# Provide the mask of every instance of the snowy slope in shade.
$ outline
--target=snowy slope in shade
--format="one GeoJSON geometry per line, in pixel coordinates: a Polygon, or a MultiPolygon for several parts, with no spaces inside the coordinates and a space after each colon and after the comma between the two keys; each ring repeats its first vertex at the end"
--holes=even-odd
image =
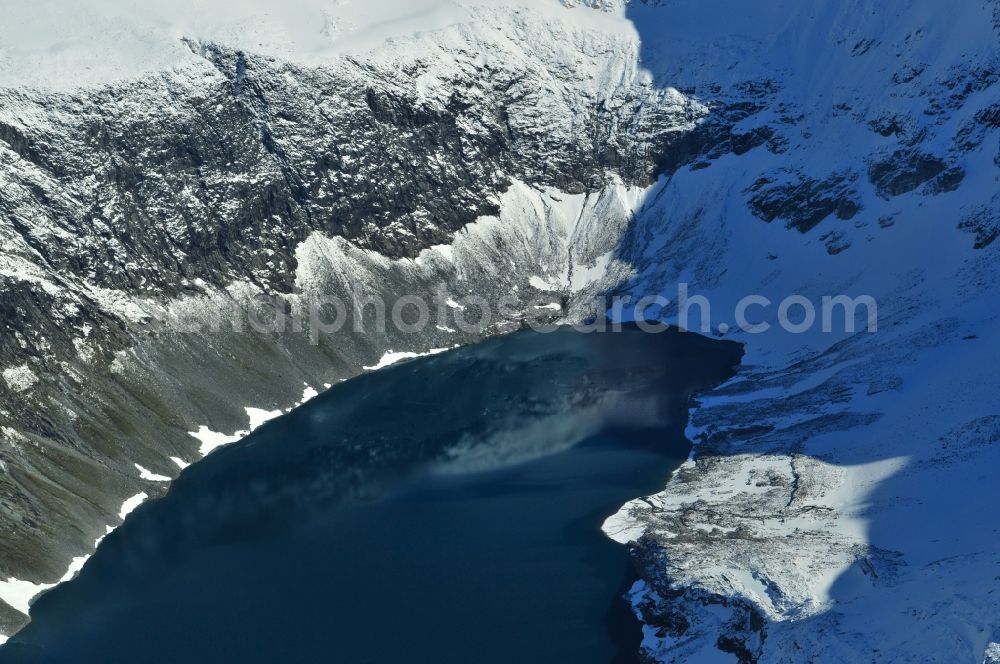
{"type": "Polygon", "coordinates": [[[1000,496],[987,469],[998,463],[1000,377],[996,375],[999,290],[996,246],[959,231],[960,224],[1000,217],[997,122],[990,119],[998,101],[997,13],[990,3],[960,3],[943,13],[934,3],[873,5],[858,3],[759,3],[705,23],[700,6],[672,4],[671,19],[644,28],[636,13],[640,36],[657,35],[642,49],[660,79],[683,87],[691,79],[734,81],[765,78],[773,88],[771,108],[750,118],[745,130],[765,128],[781,137],[779,148],[723,156],[702,170],[683,169],[649,193],[649,205],[622,250],[633,266],[625,288],[637,296],[657,291],[675,300],[679,281],[711,301],[714,325],[736,330],[733,312],[740,297],[759,292],[775,304],[755,316],[773,326],[767,334],[728,333],[747,344],[746,366],[736,380],[704,399],[693,415],[694,455],[663,493],[630,503],[604,525],[610,537],[636,541],[635,556],[647,573],[632,591],[635,608],[649,625],[643,647],[663,661],[699,661],[724,651],[757,661],[983,661],[1000,637],[995,581],[1000,570],[1000,531],[994,506],[1000,496]],[[786,333],[777,327],[776,304],[794,293],[817,305],[825,295],[872,295],[878,303],[879,331],[873,334],[786,333]],[[951,169],[959,182],[937,187],[933,175],[905,165],[907,177],[886,188],[876,172],[899,167],[911,152],[935,156],[937,174],[951,169]],[[831,207],[816,223],[797,216],[826,197],[851,201],[852,210],[842,216],[831,207]],[[684,58],[683,49],[698,50],[713,45],[702,57],[684,58]],[[757,192],[769,194],[754,212],[757,192]]]}
{"type": "MultiPolygon", "coordinates": [[[[815,301],[832,293],[872,294],[879,303],[880,331],[855,335],[791,335],[779,329],[773,307],[757,318],[774,326],[763,335],[729,334],[749,344],[745,370],[729,385],[703,399],[688,435],[698,443],[693,457],[663,493],[630,503],[604,525],[609,535],[625,542],[647,535],[642,556],[656,591],[645,582],[636,586],[636,607],[655,626],[667,607],[682,611],[691,623],[683,636],[651,632],[645,646],[663,660],[682,661],[714,646],[720,632],[745,643],[765,661],[796,661],[799,647],[821,662],[863,659],[877,649],[890,661],[912,661],[931,651],[965,662],[980,657],[1000,620],[992,583],[1000,564],[1000,530],[993,515],[997,496],[992,476],[982,471],[997,464],[997,346],[989,342],[1000,332],[996,288],[969,289],[970,278],[994,284],[999,276],[994,254],[970,255],[970,239],[937,222],[955,203],[944,196],[939,201],[911,200],[892,228],[848,233],[859,241],[848,253],[831,256],[816,238],[765,228],[758,239],[749,236],[758,220],[735,214],[723,221],[724,234],[711,224],[659,226],[659,234],[682,257],[697,248],[729,268],[717,283],[696,274],[645,274],[636,294],[658,291],[676,298],[675,280],[690,281],[694,292],[710,297],[715,323],[735,323],[728,314],[748,283],[776,303],[793,292],[815,301]],[[721,611],[718,601],[743,600],[772,623],[755,635],[740,603],[721,611]],[[835,268],[847,254],[866,269],[847,276],[835,268]],[[802,268],[782,256],[801,256],[802,268]],[[886,254],[900,260],[879,261],[886,254]]],[[[649,219],[695,219],[675,210],[669,215],[648,214],[649,219]]]]}

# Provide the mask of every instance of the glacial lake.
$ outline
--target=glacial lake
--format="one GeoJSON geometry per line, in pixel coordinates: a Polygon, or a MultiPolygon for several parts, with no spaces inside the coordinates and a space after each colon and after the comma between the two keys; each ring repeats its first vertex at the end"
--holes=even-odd
{"type": "Polygon", "coordinates": [[[691,393],[724,381],[741,356],[740,346],[674,330],[650,335],[628,326],[620,333],[522,332],[394,366],[341,383],[306,404],[185,470],[164,498],[144,504],[105,540],[77,577],[38,598],[31,609],[32,623],[0,650],[0,660],[22,662],[478,662],[627,662],[635,659],[642,632],[622,596],[632,579],[626,548],[601,533],[602,521],[630,499],[658,491],[690,450],[683,434],[691,393]]]}

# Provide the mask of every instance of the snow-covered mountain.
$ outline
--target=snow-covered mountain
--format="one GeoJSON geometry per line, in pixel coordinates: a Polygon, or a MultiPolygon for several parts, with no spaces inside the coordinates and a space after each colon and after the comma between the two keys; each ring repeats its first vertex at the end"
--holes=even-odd
{"type": "Polygon", "coordinates": [[[201,454],[331,383],[396,357],[475,341],[555,302],[567,320],[584,319],[594,293],[676,296],[679,281],[711,302],[713,327],[748,345],[742,373],[691,412],[696,452],[660,494],[626,505],[604,525],[609,535],[629,543],[641,577],[631,596],[645,627],[644,655],[655,661],[994,661],[1000,651],[1000,543],[990,467],[1000,453],[996,237],[1000,232],[1000,4],[985,0],[745,2],[475,1],[304,0],[278,8],[260,3],[149,3],[124,13],[118,0],[91,0],[55,14],[42,2],[7,8],[0,30],[0,310],[0,458],[1,464],[0,632],[18,628],[33,594],[78,569],[97,538],[201,454]],[[483,331],[457,331],[440,308],[425,334],[340,332],[312,345],[308,329],[268,335],[230,327],[266,297],[292,308],[317,293],[388,298],[439,292],[455,306],[461,296],[517,295],[521,307],[510,322],[483,331]],[[754,292],[770,298],[870,295],[878,302],[878,331],[788,333],[777,325],[777,307],[755,309],[769,332],[742,333],[733,316],[738,299],[754,292]],[[195,334],[153,324],[165,312],[215,328],[195,334]]]}

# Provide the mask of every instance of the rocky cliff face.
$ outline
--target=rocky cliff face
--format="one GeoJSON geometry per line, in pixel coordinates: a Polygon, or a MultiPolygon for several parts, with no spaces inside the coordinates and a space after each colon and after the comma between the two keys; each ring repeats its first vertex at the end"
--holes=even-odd
{"type": "MultiPolygon", "coordinates": [[[[945,657],[981,657],[998,623],[990,586],[963,592],[963,617],[948,585],[983,576],[999,561],[989,501],[997,496],[973,469],[990,460],[996,379],[989,374],[1000,168],[1000,124],[997,120],[999,10],[995,3],[972,1],[948,13],[931,1],[910,6],[849,2],[720,4],[717,8],[653,2],[490,6],[471,2],[462,18],[321,60],[275,56],[266,49],[185,35],[183,64],[121,81],[57,91],[22,85],[0,89],[0,326],[1,521],[7,533],[0,548],[0,632],[23,624],[27,598],[77,565],[133,496],[154,496],[203,449],[189,431],[222,439],[381,359],[387,351],[427,351],[505,331],[555,301],[569,320],[587,317],[593,293],[675,294],[677,281],[711,297],[713,327],[747,343],[749,363],[740,379],[708,398],[692,419],[698,452],[661,494],[625,507],[605,528],[631,546],[644,580],[632,590],[637,612],[648,625],[643,653],[653,660],[679,660],[721,650],[744,662],[849,657],[912,657],[932,646],[945,657]],[[420,334],[370,327],[321,335],[307,325],[254,330],[238,324],[262,309],[292,311],[319,295],[387,300],[437,294],[441,302],[420,334]],[[782,332],[773,306],[759,315],[774,328],[763,336],[741,333],[732,317],[738,298],[756,291],[778,302],[787,295],[872,295],[879,303],[879,332],[782,332]],[[518,306],[488,329],[459,329],[452,319],[463,296],[512,295],[518,306]],[[942,481],[963,483],[962,526],[939,533],[940,511],[926,512],[924,530],[911,520],[942,481]],[[915,622],[932,621],[935,644],[898,642],[915,622]],[[868,602],[894,617],[865,622],[868,602]]],[[[351,22],[329,15],[325,30],[351,22]]]]}

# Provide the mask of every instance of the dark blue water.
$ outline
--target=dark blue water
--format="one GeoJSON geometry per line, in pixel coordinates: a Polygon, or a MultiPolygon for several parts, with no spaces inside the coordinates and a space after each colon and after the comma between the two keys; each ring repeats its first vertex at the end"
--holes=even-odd
{"type": "Polygon", "coordinates": [[[184,471],[164,499],[144,505],[104,541],[76,579],[42,596],[32,607],[32,623],[0,651],[4,661],[57,662],[628,662],[636,655],[640,631],[621,596],[630,578],[627,550],[601,534],[601,522],[629,499],[658,490],[689,450],[682,434],[690,392],[725,380],[741,353],[737,345],[674,332],[652,335],[629,329],[619,334],[521,333],[383,370],[339,385],[290,414],[184,471]]]}

